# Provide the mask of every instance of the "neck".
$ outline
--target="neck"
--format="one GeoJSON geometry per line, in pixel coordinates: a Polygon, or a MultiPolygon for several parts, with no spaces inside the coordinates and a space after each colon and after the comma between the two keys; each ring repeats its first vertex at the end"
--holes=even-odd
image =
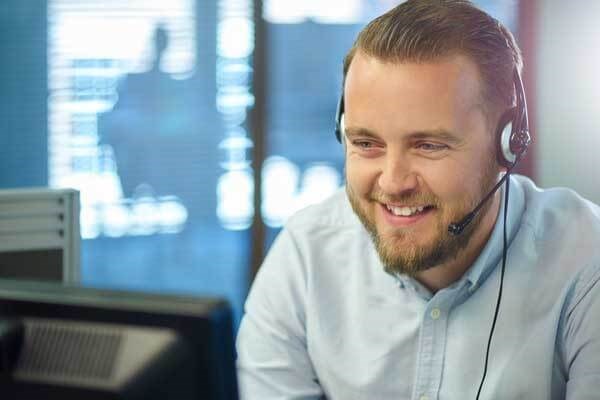
{"type": "Polygon", "coordinates": [[[475,232],[468,245],[457,254],[452,260],[440,265],[418,273],[415,278],[433,293],[450,285],[461,278],[468,269],[472,266],[490,237],[497,219],[500,208],[500,202],[501,192],[495,194],[491,200],[492,204],[483,216],[475,232]]]}

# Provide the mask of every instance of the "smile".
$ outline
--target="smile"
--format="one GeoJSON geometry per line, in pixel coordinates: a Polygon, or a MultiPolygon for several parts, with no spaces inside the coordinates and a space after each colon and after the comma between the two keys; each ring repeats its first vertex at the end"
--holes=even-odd
{"type": "Polygon", "coordinates": [[[389,212],[396,216],[410,217],[424,212],[433,207],[428,205],[420,206],[395,206],[386,204],[385,206],[389,212]]]}

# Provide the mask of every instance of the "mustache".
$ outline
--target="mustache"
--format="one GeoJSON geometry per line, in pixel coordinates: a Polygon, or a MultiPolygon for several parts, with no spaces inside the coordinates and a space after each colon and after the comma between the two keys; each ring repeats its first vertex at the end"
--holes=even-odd
{"type": "Polygon", "coordinates": [[[426,205],[438,207],[442,204],[435,195],[428,193],[418,192],[408,193],[393,195],[386,195],[380,192],[374,191],[369,196],[370,200],[382,203],[408,204],[413,205],[426,205]]]}

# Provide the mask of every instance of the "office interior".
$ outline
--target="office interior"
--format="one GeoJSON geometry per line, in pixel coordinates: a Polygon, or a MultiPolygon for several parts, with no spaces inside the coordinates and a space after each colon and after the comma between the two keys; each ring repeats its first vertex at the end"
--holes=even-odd
{"type": "MultiPolygon", "coordinates": [[[[287,218],[298,209],[325,198],[343,185],[343,153],[333,134],[335,108],[341,88],[341,61],[361,28],[369,20],[394,5],[394,1],[181,0],[173,1],[50,0],[40,1],[4,0],[0,5],[0,96],[0,188],[72,188],[80,192],[80,243],[79,284],[89,287],[227,298],[234,310],[234,327],[239,323],[247,291],[264,255],[287,218]]],[[[596,183],[597,153],[600,143],[600,78],[597,67],[600,42],[600,2],[583,0],[480,0],[475,2],[509,26],[523,49],[525,64],[524,76],[534,143],[519,171],[532,177],[541,187],[566,186],[600,204],[600,187],[596,183]]]]}

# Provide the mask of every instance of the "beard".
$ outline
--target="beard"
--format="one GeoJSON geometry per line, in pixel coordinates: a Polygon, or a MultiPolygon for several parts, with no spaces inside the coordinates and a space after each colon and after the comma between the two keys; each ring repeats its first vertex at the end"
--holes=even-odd
{"type": "Polygon", "coordinates": [[[445,207],[437,196],[431,193],[421,192],[410,192],[390,198],[378,192],[372,192],[368,197],[369,203],[385,203],[424,204],[433,205],[436,216],[433,239],[424,244],[418,243],[415,233],[410,229],[397,228],[385,235],[378,231],[374,216],[369,214],[347,182],[346,190],[349,201],[355,213],[370,235],[380,259],[386,272],[393,275],[402,274],[414,276],[418,273],[440,265],[455,259],[467,246],[493,202],[488,201],[473,220],[460,235],[454,236],[448,232],[448,225],[461,219],[475,208],[496,183],[498,175],[495,163],[486,168],[478,186],[481,190],[465,199],[457,205],[445,207]]]}

